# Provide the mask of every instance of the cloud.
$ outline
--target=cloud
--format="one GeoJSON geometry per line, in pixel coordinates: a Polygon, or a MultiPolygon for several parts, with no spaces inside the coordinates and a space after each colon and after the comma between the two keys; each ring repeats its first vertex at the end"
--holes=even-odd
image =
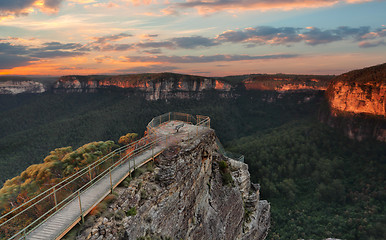
{"type": "Polygon", "coordinates": [[[168,7],[168,12],[175,14],[179,11],[176,9],[186,9],[193,8],[197,10],[201,14],[207,14],[219,11],[228,10],[256,10],[263,11],[275,9],[284,10],[290,10],[308,8],[328,7],[340,3],[359,4],[357,3],[370,2],[374,0],[213,0],[209,1],[205,0],[188,0],[182,3],[177,3],[168,7]]]}
{"type": "Polygon", "coordinates": [[[163,48],[174,49],[178,48],[187,49],[194,49],[200,47],[209,47],[219,45],[219,44],[216,39],[213,39],[200,36],[192,36],[188,37],[181,37],[168,39],[164,41],[151,41],[136,43],[135,46],[139,48],[163,48]]]}
{"type": "Polygon", "coordinates": [[[76,43],[69,43],[63,44],[59,42],[48,42],[46,43],[42,43],[43,47],[40,48],[40,50],[85,50],[89,51],[89,49],[85,48],[84,47],[82,44],[76,43]]]}
{"type": "Polygon", "coordinates": [[[26,47],[21,45],[14,45],[8,42],[2,42],[4,43],[0,43],[0,53],[9,54],[18,55],[27,54],[28,52],[26,47]]]}
{"type": "Polygon", "coordinates": [[[193,49],[197,47],[207,47],[219,45],[219,43],[212,39],[207,38],[199,36],[194,36],[190,37],[186,37],[172,38],[171,40],[177,47],[187,49],[193,49]]]}
{"type": "Polygon", "coordinates": [[[257,44],[260,45],[288,45],[299,42],[303,42],[312,46],[329,43],[342,40],[351,39],[355,42],[363,41],[365,39],[372,39],[384,37],[386,36],[386,28],[380,28],[376,29],[372,32],[370,26],[364,26],[353,28],[354,27],[343,26],[332,29],[328,29],[324,30],[319,28],[313,27],[302,28],[286,27],[258,26],[254,28],[248,28],[241,30],[229,30],[217,35],[216,40],[220,42],[245,43],[247,47],[252,47],[257,44]]]}
{"type": "Polygon", "coordinates": [[[142,66],[125,69],[117,70],[114,72],[121,73],[149,73],[160,72],[164,72],[171,71],[179,69],[180,68],[172,66],[154,65],[151,65],[147,66],[142,66]]]}
{"type": "Polygon", "coordinates": [[[53,51],[37,51],[30,54],[28,55],[35,58],[43,59],[41,58],[52,58],[69,57],[73,57],[78,56],[85,55],[85,52],[77,51],[64,51],[57,50],[53,51]]]}
{"type": "Polygon", "coordinates": [[[359,43],[359,47],[364,48],[368,48],[382,46],[386,46],[386,42],[383,40],[380,40],[376,41],[363,41],[359,43]]]}
{"type": "Polygon", "coordinates": [[[162,52],[162,50],[158,48],[155,49],[147,50],[142,51],[145,53],[152,54],[161,54],[162,52]]]}
{"type": "Polygon", "coordinates": [[[303,39],[299,36],[299,32],[300,28],[286,27],[281,27],[277,28],[268,26],[259,26],[254,28],[247,28],[243,30],[234,31],[230,30],[223,33],[217,36],[216,39],[222,42],[231,42],[235,43],[240,42],[263,44],[263,45],[268,44],[272,45],[287,44],[301,41],[303,39]]]}
{"type": "Polygon", "coordinates": [[[38,9],[43,12],[53,13],[58,11],[59,7],[63,0],[0,0],[0,19],[5,18],[12,16],[16,16],[27,15],[34,9],[38,9]]]}
{"type": "Polygon", "coordinates": [[[255,60],[281,59],[286,58],[294,58],[299,56],[295,54],[285,54],[263,55],[252,56],[250,55],[227,55],[217,54],[219,55],[203,56],[130,56],[126,57],[128,62],[147,62],[170,63],[201,63],[216,62],[220,62],[224,61],[227,62],[232,61],[255,60]]]}
{"type": "Polygon", "coordinates": [[[121,34],[110,35],[99,37],[94,37],[91,39],[95,40],[86,45],[87,47],[97,51],[125,51],[129,50],[133,48],[133,45],[128,43],[118,43],[120,44],[114,43],[110,43],[120,41],[129,37],[131,37],[134,35],[125,33],[119,33],[121,34]]]}
{"type": "Polygon", "coordinates": [[[0,69],[10,69],[15,67],[28,65],[32,61],[37,61],[43,59],[51,58],[72,57],[84,55],[90,50],[78,43],[70,43],[50,42],[44,43],[39,46],[32,47],[27,45],[17,45],[10,42],[0,42],[0,69]]]}
{"type": "Polygon", "coordinates": [[[110,35],[99,37],[93,37],[96,43],[103,43],[113,41],[117,41],[121,40],[125,38],[132,37],[133,35],[125,33],[119,33],[121,34],[110,35]]]}
{"type": "Polygon", "coordinates": [[[112,57],[110,56],[99,56],[95,58],[94,57],[95,62],[99,63],[103,63],[103,62],[112,60],[112,57]]]}
{"type": "Polygon", "coordinates": [[[0,53],[0,69],[10,69],[16,67],[29,65],[31,60],[32,62],[33,60],[33,59],[27,56],[19,56],[17,55],[0,53]]]}

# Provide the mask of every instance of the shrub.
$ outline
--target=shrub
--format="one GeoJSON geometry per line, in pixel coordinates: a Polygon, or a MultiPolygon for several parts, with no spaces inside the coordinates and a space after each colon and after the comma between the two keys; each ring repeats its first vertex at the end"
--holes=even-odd
{"type": "Polygon", "coordinates": [[[134,207],[130,208],[126,213],[126,216],[135,216],[137,213],[136,207],[134,207]]]}

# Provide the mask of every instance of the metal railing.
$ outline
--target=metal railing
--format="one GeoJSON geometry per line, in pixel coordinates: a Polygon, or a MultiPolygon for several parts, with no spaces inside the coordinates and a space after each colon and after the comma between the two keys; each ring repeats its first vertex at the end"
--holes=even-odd
{"type": "MultiPolygon", "coordinates": [[[[150,122],[147,127],[147,133],[143,138],[114,150],[92,163],[56,184],[0,217],[0,238],[19,239],[24,238],[30,233],[42,224],[51,216],[64,208],[75,199],[79,198],[79,204],[81,205],[80,198],[80,194],[87,190],[109,174],[110,176],[111,191],[115,187],[112,183],[111,178],[111,172],[129,160],[129,170],[130,168],[130,159],[134,159],[134,169],[135,167],[135,157],[161,143],[169,141],[167,136],[157,136],[156,128],[165,123],[171,121],[180,121],[197,126],[197,138],[199,134],[199,127],[210,127],[210,118],[205,116],[198,115],[195,117],[189,114],[170,112],[154,118],[150,122]]],[[[91,209],[84,211],[80,208],[80,216],[82,219],[91,209]]],[[[95,202],[94,206],[100,202],[95,202]]],[[[74,222],[77,222],[78,217],[74,222]]]]}
{"type": "Polygon", "coordinates": [[[227,151],[225,149],[218,138],[217,136],[216,139],[216,143],[218,147],[218,151],[225,156],[229,158],[233,159],[237,161],[245,163],[244,162],[244,155],[227,151]]]}

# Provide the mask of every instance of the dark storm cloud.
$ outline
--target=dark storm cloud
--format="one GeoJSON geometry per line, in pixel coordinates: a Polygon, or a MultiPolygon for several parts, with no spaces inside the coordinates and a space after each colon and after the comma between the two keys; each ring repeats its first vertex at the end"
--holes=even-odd
{"type": "Polygon", "coordinates": [[[227,55],[217,54],[219,55],[203,56],[128,56],[128,61],[133,62],[149,62],[172,63],[206,63],[210,62],[231,61],[253,60],[270,59],[294,58],[299,55],[293,54],[288,54],[266,55],[253,56],[249,55],[227,55]]]}

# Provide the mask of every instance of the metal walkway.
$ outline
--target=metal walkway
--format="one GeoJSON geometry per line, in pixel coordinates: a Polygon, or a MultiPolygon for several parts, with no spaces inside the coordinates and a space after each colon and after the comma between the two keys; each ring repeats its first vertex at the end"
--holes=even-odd
{"type": "MultiPolygon", "coordinates": [[[[147,128],[147,135],[143,138],[135,142],[120,148],[107,155],[71,176],[27,202],[4,215],[0,219],[0,229],[14,226],[12,221],[19,223],[23,221],[23,216],[28,216],[28,210],[32,210],[44,204],[48,201],[54,202],[53,208],[41,213],[33,222],[16,230],[11,236],[4,236],[9,239],[35,239],[39,240],[60,239],[79,222],[99,203],[133,171],[137,168],[152,160],[168,147],[182,141],[192,141],[210,128],[210,121],[209,117],[201,116],[197,116],[197,119],[188,114],[178,113],[168,113],[152,119],[147,128]],[[58,199],[57,195],[60,189],[72,189],[68,196],[58,199]],[[69,184],[75,184],[81,180],[86,178],[87,182],[75,189],[69,184]],[[108,166],[97,170],[97,167],[106,166],[108,166]],[[177,126],[182,127],[176,132],[177,126]]],[[[4,232],[0,232],[0,239],[3,239],[4,232]]]]}

